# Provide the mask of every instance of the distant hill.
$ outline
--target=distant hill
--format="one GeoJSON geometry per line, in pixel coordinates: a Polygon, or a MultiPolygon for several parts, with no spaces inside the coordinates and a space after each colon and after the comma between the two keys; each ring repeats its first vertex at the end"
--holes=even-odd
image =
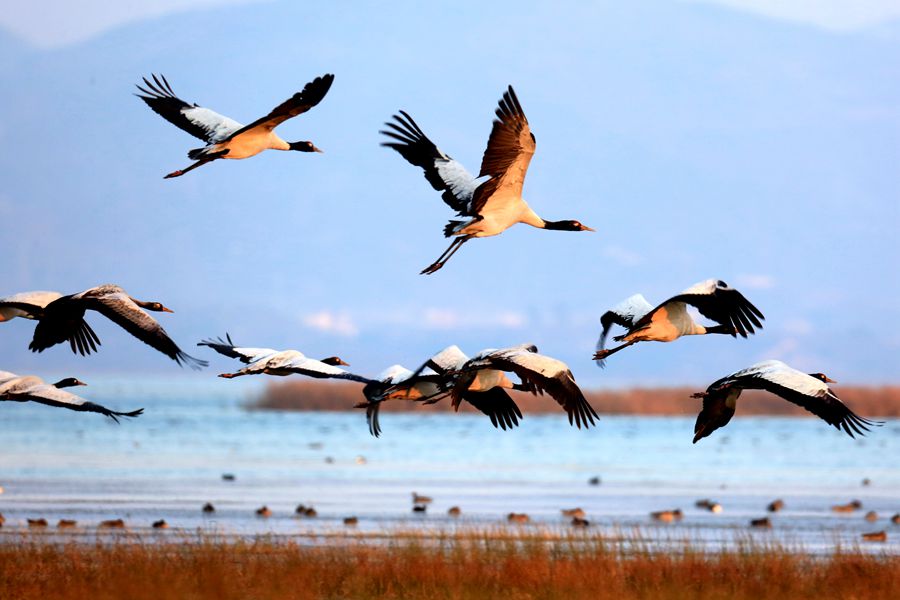
{"type": "MultiPolygon", "coordinates": [[[[709,380],[769,357],[856,383],[897,381],[900,332],[900,278],[891,275],[899,262],[896,148],[900,147],[900,40],[892,27],[839,33],[773,20],[706,4],[668,1],[555,3],[481,3],[475,12],[453,3],[389,2],[267,2],[218,7],[134,22],[65,48],[35,49],[0,31],[0,145],[0,255],[3,259],[0,295],[39,288],[72,293],[100,283],[117,282],[137,297],[162,301],[177,312],[160,320],[182,348],[227,331],[241,344],[300,349],[313,356],[340,354],[362,373],[376,373],[394,362],[412,365],[452,342],[468,351],[529,342],[570,364],[580,383],[593,387],[662,386],[709,380]],[[427,278],[417,274],[447,246],[440,231],[451,214],[418,171],[379,144],[381,124],[399,109],[407,110],[442,149],[477,171],[500,92],[513,83],[538,141],[524,192],[534,208],[551,219],[578,218],[598,233],[538,232],[526,226],[466,245],[441,272],[427,278]],[[188,163],[185,153],[199,142],[161,119],[133,95],[135,83],[150,72],[165,73],[177,94],[245,122],[258,117],[323,72],[336,73],[333,89],[317,108],[278,129],[289,140],[313,139],[325,154],[270,152],[248,161],[221,161],[170,181],[161,176],[188,163]],[[741,288],[767,317],[765,330],[751,340],[692,339],[629,349],[601,372],[590,360],[603,310],[639,291],[655,302],[711,276],[741,288]]],[[[91,316],[104,348],[90,359],[76,358],[62,345],[35,356],[26,350],[34,324],[17,321],[0,325],[1,368],[32,372],[77,367],[80,372],[167,372],[171,362],[91,316]]]]}

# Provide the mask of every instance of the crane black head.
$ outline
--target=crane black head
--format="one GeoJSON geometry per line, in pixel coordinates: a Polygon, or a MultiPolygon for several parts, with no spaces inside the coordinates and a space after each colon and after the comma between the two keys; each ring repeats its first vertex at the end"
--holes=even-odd
{"type": "Polygon", "coordinates": [[[323,151],[315,146],[311,141],[298,141],[289,143],[289,148],[294,151],[309,152],[317,152],[322,153],[323,151]]]}
{"type": "Polygon", "coordinates": [[[810,374],[810,376],[819,380],[825,383],[838,383],[834,380],[828,377],[823,373],[812,373],[814,374],[810,374]]]}
{"type": "Polygon", "coordinates": [[[60,389],[62,388],[80,386],[86,386],[87,384],[73,377],[69,377],[61,380],[53,384],[53,386],[60,389]]]}
{"type": "Polygon", "coordinates": [[[325,364],[332,366],[349,366],[349,363],[347,363],[340,358],[336,356],[325,358],[320,361],[325,364]]]}
{"type": "Polygon", "coordinates": [[[595,230],[582,224],[582,223],[576,220],[563,220],[559,221],[545,221],[544,229],[553,230],[576,231],[595,231],[595,230]]]}
{"type": "Polygon", "coordinates": [[[132,298],[133,301],[139,306],[148,310],[158,312],[166,312],[173,313],[174,311],[164,306],[162,303],[154,301],[142,301],[132,298]]]}

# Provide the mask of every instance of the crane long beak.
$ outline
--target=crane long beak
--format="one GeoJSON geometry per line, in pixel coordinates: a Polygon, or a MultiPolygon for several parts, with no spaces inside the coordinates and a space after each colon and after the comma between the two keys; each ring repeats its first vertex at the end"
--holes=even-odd
{"type": "Polygon", "coordinates": [[[88,384],[80,380],[76,379],[74,385],[79,386],[87,386],[88,384]]]}
{"type": "Polygon", "coordinates": [[[825,382],[828,383],[837,383],[837,381],[825,376],[825,382]]]}
{"type": "Polygon", "coordinates": [[[313,146],[313,151],[317,152],[318,153],[325,153],[320,148],[313,146]]]}
{"type": "Polygon", "coordinates": [[[582,225],[583,229],[581,230],[585,231],[596,232],[596,230],[587,226],[582,225]]]}
{"type": "Polygon", "coordinates": [[[174,311],[164,306],[161,309],[163,312],[174,313],[174,311]]]}

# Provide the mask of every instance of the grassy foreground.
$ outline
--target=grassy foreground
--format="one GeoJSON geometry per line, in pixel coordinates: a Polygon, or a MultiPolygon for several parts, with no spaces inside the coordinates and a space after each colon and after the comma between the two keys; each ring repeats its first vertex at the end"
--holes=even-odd
{"type": "Polygon", "coordinates": [[[812,557],[772,548],[709,554],[687,552],[672,554],[629,553],[611,549],[600,540],[550,543],[540,541],[481,538],[446,538],[428,543],[406,540],[376,545],[359,543],[331,546],[302,546],[291,543],[266,541],[226,543],[200,540],[165,543],[48,544],[30,541],[0,545],[0,599],[92,598],[280,599],[285,598],[424,598],[477,599],[493,597],[524,599],[610,599],[653,598],[746,599],[771,598],[860,599],[895,598],[900,585],[900,557],[869,556],[852,552],[826,557],[812,557]]]}

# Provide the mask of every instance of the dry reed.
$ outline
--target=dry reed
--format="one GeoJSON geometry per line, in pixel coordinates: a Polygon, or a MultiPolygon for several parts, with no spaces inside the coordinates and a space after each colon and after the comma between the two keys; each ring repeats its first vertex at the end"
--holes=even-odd
{"type": "Polygon", "coordinates": [[[0,545],[0,598],[45,600],[49,598],[106,599],[122,598],[143,599],[183,598],[192,599],[422,598],[475,599],[495,597],[524,599],[606,599],[625,600],[633,598],[767,599],[893,598],[900,587],[900,557],[845,552],[826,557],[812,557],[775,547],[763,548],[744,547],[722,553],[621,551],[597,536],[549,542],[539,538],[502,539],[486,535],[419,540],[407,538],[372,544],[361,541],[311,546],[268,540],[225,543],[201,539],[156,543],[51,544],[28,541],[0,545]]]}

